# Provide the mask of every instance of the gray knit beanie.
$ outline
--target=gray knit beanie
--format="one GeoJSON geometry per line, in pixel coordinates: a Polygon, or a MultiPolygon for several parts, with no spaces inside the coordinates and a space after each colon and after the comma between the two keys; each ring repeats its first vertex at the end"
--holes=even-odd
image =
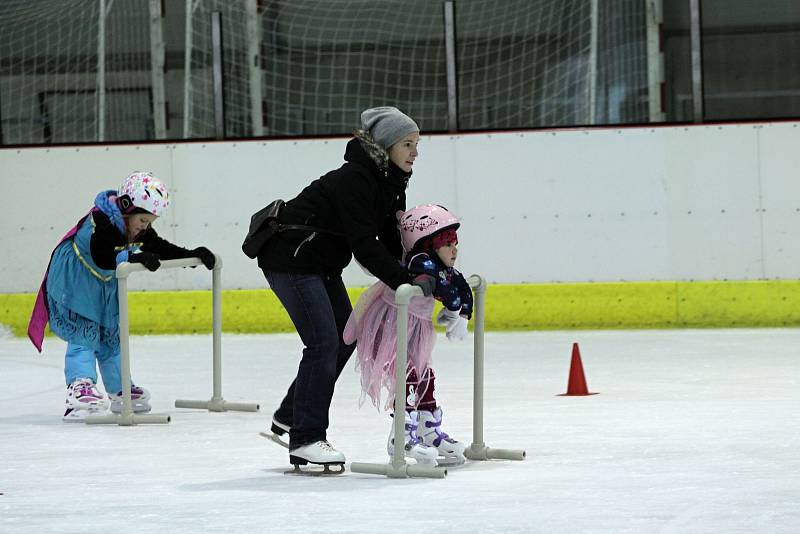
{"type": "Polygon", "coordinates": [[[393,145],[402,139],[410,133],[419,132],[419,128],[415,122],[409,117],[394,107],[386,106],[367,109],[361,113],[362,128],[368,132],[377,144],[388,150],[393,145]]]}

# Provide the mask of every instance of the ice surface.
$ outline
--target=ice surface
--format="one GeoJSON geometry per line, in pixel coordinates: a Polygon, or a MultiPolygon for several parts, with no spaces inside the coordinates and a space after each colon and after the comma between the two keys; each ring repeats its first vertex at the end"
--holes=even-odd
{"type": "MultiPolygon", "coordinates": [[[[489,447],[526,449],[526,461],[469,462],[443,479],[396,479],[352,473],[324,479],[283,475],[289,467],[287,451],[259,436],[295,373],[301,347],[296,335],[223,335],[223,396],[227,401],[260,402],[261,413],[215,412],[173,408],[175,398],[206,400],[211,396],[211,336],[132,337],[131,346],[134,380],[151,390],[154,413],[172,414],[171,424],[129,426],[62,424],[64,342],[47,337],[43,355],[38,355],[27,340],[0,336],[0,532],[237,532],[409,532],[678,533],[800,533],[800,331],[795,329],[713,330],[492,333],[486,335],[485,441],[489,447]],[[589,389],[599,395],[565,398],[572,341],[579,341],[589,389]]],[[[358,376],[351,361],[338,382],[331,413],[329,440],[353,462],[386,462],[385,442],[391,419],[367,402],[359,408],[358,376]]],[[[438,398],[445,411],[445,430],[460,441],[472,442],[472,344],[439,338],[434,352],[438,398]]]]}

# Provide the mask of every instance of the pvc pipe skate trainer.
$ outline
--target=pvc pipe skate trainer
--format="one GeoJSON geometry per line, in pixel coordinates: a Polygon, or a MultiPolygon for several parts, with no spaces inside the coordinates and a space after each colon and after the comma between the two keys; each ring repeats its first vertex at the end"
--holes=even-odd
{"type": "Polygon", "coordinates": [[[405,459],[404,439],[405,433],[405,418],[401,414],[405,413],[405,396],[406,386],[408,305],[412,296],[423,296],[421,288],[407,284],[403,284],[398,287],[395,297],[397,308],[397,324],[396,375],[394,411],[395,415],[393,419],[395,442],[391,462],[387,464],[379,464],[351,462],[351,472],[383,475],[393,478],[423,477],[430,478],[445,478],[447,470],[439,467],[408,464],[405,459]]]}
{"type": "Polygon", "coordinates": [[[232,411],[243,411],[254,412],[259,411],[259,405],[255,403],[240,403],[224,401],[221,391],[221,377],[222,373],[221,356],[221,324],[222,320],[221,301],[221,275],[222,261],[219,255],[215,255],[215,266],[212,272],[212,337],[213,341],[212,362],[213,370],[212,397],[208,401],[186,400],[176,400],[174,404],[176,408],[206,409],[213,412],[232,411]]]}
{"type": "Polygon", "coordinates": [[[473,288],[475,297],[474,315],[475,319],[474,328],[474,369],[473,392],[473,442],[464,452],[465,457],[471,460],[505,459],[510,460],[523,460],[527,454],[524,450],[506,449],[495,449],[487,447],[483,440],[484,373],[484,346],[486,281],[478,275],[473,275],[468,278],[469,285],[473,288]]]}
{"type": "MultiPolygon", "coordinates": [[[[486,283],[484,279],[476,274],[467,279],[475,294],[474,360],[473,431],[473,442],[465,451],[465,457],[471,460],[481,460],[498,459],[521,460],[525,458],[525,450],[495,449],[487,447],[483,441],[484,336],[486,283]]],[[[391,462],[387,464],[361,463],[355,462],[351,463],[351,472],[383,475],[393,478],[421,477],[434,478],[445,478],[447,470],[441,467],[431,467],[406,463],[403,446],[398,446],[396,441],[391,462]]],[[[396,290],[397,322],[396,383],[395,392],[404,392],[406,388],[408,304],[412,296],[422,296],[422,290],[415,286],[404,284],[396,290]]],[[[404,417],[394,416],[394,438],[404,435],[404,417]]],[[[405,412],[405,396],[396,393],[394,410],[397,415],[405,412]]]]}
{"type": "MultiPolygon", "coordinates": [[[[88,416],[85,420],[87,424],[117,424],[121,426],[129,426],[137,424],[165,424],[170,422],[170,416],[153,414],[134,414],[131,393],[131,385],[129,334],[128,288],[127,279],[130,273],[147,270],[142,264],[123,262],[117,266],[119,313],[122,390],[122,410],[120,414],[112,414],[100,416],[88,416]]],[[[248,403],[233,403],[225,401],[221,394],[221,277],[222,261],[219,255],[215,255],[215,266],[212,271],[213,333],[213,397],[208,401],[195,401],[177,400],[174,406],[219,411],[233,410],[240,411],[259,411],[259,405],[248,403]]],[[[162,261],[158,270],[203,265],[199,258],[185,258],[162,261]]]]}

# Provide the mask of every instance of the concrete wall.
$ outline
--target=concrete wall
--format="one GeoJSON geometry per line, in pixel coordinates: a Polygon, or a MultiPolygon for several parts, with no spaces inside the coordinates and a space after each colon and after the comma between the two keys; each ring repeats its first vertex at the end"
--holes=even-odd
{"type": "MultiPolygon", "coordinates": [[[[495,283],[569,282],[634,280],[797,279],[800,251],[799,123],[765,123],[744,125],[548,131],[423,137],[409,193],[409,204],[436,202],[447,206],[463,218],[459,265],[467,273],[479,272],[495,283]]],[[[173,194],[173,206],[154,226],[168,240],[191,247],[203,244],[222,255],[224,288],[260,288],[266,285],[254,261],[244,256],[239,248],[252,212],[277,197],[292,198],[308,181],[341,164],[346,138],[337,139],[0,149],[0,242],[0,293],[34,292],[38,286],[53,246],[70,225],[89,209],[97,191],[116,188],[130,170],[152,170],[167,183],[173,194]]],[[[210,287],[210,273],[199,268],[131,277],[131,289],[202,289],[210,287]]],[[[373,281],[354,264],[344,274],[349,286],[365,285],[373,281]]]]}

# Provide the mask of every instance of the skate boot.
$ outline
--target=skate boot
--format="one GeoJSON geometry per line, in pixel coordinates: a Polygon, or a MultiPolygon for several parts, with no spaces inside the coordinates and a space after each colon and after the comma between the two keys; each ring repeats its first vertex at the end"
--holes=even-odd
{"type": "Polygon", "coordinates": [[[289,449],[289,444],[280,437],[290,432],[291,428],[291,424],[282,423],[273,415],[270,432],[260,432],[259,434],[285,448],[289,449]]]}
{"type": "MultiPolygon", "coordinates": [[[[152,397],[147,389],[135,385],[131,385],[131,395],[132,409],[134,413],[146,413],[151,411],[151,406],[148,400],[152,397]]],[[[122,412],[123,402],[122,390],[114,395],[110,395],[111,401],[111,411],[117,414],[122,412]]]]}
{"type": "Polygon", "coordinates": [[[287,471],[286,474],[317,475],[329,475],[340,474],[344,472],[344,468],[345,458],[344,454],[335,449],[326,439],[315,442],[298,447],[290,450],[290,462],[294,467],[293,471],[287,471]],[[323,466],[324,470],[301,470],[299,466],[304,466],[310,463],[323,466]],[[339,466],[340,469],[336,471],[331,471],[330,466],[339,466]]]}
{"type": "Polygon", "coordinates": [[[97,415],[107,410],[108,406],[108,399],[97,388],[93,381],[88,378],[78,378],[71,385],[67,386],[67,394],[65,402],[65,412],[62,418],[63,422],[84,422],[87,415],[97,415]]]}
{"type": "Polygon", "coordinates": [[[451,438],[441,430],[442,418],[442,411],[440,407],[433,411],[419,410],[419,416],[420,436],[424,444],[438,450],[438,457],[437,461],[438,465],[460,465],[464,463],[465,459],[464,455],[465,445],[451,438]]]}
{"type": "MultiPolygon", "coordinates": [[[[435,448],[425,445],[417,435],[417,422],[418,412],[414,411],[410,412],[405,412],[405,456],[411,458],[415,459],[418,464],[422,465],[435,466],[438,453],[435,448]]],[[[387,449],[390,459],[394,456],[394,424],[393,422],[387,444],[387,449]]],[[[394,417],[393,413],[390,417],[394,417]]]]}

